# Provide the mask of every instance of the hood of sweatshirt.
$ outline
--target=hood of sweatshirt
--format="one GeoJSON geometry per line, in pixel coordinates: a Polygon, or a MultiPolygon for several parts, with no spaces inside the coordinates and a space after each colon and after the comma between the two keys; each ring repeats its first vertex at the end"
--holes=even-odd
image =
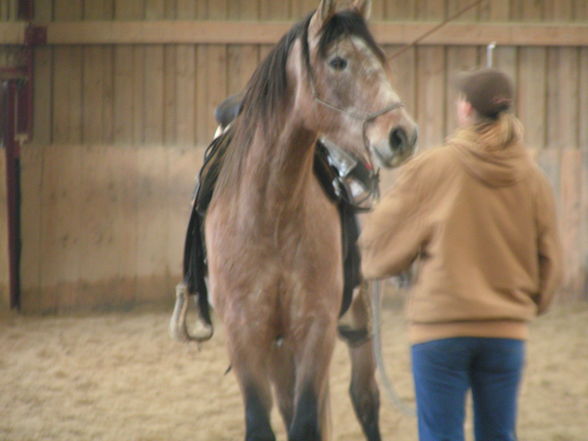
{"type": "Polygon", "coordinates": [[[515,126],[513,121],[501,121],[487,126],[481,129],[474,126],[460,130],[456,134],[449,142],[470,175],[489,186],[496,187],[510,186],[524,179],[530,168],[530,154],[521,142],[521,130],[518,125],[515,126]]]}

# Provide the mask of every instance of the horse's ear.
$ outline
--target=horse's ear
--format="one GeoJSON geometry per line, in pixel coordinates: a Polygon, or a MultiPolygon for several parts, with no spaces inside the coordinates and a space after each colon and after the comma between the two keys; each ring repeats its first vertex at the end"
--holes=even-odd
{"type": "Polygon", "coordinates": [[[321,28],[326,21],[333,15],[335,14],[336,10],[336,0],[321,0],[321,1],[317,9],[315,18],[316,20],[316,24],[321,28]]]}
{"type": "Polygon", "coordinates": [[[371,0],[355,0],[353,6],[353,8],[357,10],[364,18],[366,20],[368,20],[371,14],[371,0]]]}

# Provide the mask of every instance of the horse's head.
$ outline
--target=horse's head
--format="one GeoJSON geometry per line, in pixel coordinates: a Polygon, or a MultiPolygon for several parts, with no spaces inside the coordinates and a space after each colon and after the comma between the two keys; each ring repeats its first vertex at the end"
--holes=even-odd
{"type": "Polygon", "coordinates": [[[369,0],[355,0],[349,9],[338,11],[335,0],[322,0],[318,8],[310,19],[305,37],[302,42],[302,58],[306,66],[300,70],[307,73],[304,91],[297,90],[297,99],[304,102],[306,108],[313,109],[306,113],[305,125],[369,164],[373,161],[384,167],[393,167],[400,164],[414,152],[417,136],[417,126],[405,109],[398,95],[391,85],[389,71],[384,54],[375,42],[366,25],[370,4],[369,0]]]}

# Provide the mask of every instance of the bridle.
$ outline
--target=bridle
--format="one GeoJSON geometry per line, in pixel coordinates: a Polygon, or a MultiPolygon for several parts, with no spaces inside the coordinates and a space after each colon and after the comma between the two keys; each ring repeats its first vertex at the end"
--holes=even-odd
{"type": "MultiPolygon", "coordinates": [[[[391,103],[379,110],[374,112],[367,112],[351,108],[343,108],[337,105],[330,103],[319,96],[316,88],[314,72],[310,63],[308,63],[308,73],[310,80],[310,84],[313,100],[324,107],[347,116],[358,121],[362,122],[362,132],[363,146],[366,153],[369,168],[373,170],[377,179],[380,171],[375,168],[372,159],[372,152],[367,134],[367,126],[377,118],[385,114],[398,109],[404,107],[403,101],[396,101],[391,103]]],[[[310,46],[307,40],[306,44],[310,46]]]]}

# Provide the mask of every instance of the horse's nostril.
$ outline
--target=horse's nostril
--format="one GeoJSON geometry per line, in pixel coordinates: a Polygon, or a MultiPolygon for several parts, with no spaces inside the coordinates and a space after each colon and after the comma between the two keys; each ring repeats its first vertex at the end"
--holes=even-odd
{"type": "Polygon", "coordinates": [[[408,138],[405,130],[401,128],[395,128],[390,134],[390,144],[393,149],[398,149],[398,150],[406,148],[408,145],[408,138]]]}

